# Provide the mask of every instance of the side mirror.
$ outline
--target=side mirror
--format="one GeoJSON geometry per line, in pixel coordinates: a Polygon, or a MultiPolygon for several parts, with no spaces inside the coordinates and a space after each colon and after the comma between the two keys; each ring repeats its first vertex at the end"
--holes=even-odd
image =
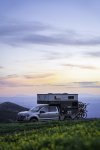
{"type": "Polygon", "coordinates": [[[40,113],[45,113],[45,111],[40,111],[40,113]]]}

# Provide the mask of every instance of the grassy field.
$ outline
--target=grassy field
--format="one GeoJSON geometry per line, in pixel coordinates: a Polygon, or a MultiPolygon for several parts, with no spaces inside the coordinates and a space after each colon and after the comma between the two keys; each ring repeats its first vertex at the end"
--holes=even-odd
{"type": "Polygon", "coordinates": [[[91,120],[89,121],[60,121],[54,122],[56,121],[50,122],[28,123],[14,123],[4,124],[0,124],[0,150],[73,150],[99,150],[100,148],[100,120],[91,120]]]}

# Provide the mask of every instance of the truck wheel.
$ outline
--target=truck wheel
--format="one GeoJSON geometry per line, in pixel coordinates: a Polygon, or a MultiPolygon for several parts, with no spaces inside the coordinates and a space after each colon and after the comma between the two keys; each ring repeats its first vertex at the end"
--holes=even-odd
{"type": "Polygon", "coordinates": [[[82,118],[87,118],[87,112],[85,112],[82,114],[82,118]]]}
{"type": "Polygon", "coordinates": [[[39,120],[36,118],[32,118],[31,117],[30,122],[37,122],[39,120]]]}

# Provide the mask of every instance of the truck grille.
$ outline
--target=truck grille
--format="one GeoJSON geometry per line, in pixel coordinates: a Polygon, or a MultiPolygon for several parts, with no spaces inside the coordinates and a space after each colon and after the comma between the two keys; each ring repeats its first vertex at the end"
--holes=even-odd
{"type": "Polygon", "coordinates": [[[25,116],[18,115],[17,119],[18,121],[22,121],[25,120],[25,116]]]}

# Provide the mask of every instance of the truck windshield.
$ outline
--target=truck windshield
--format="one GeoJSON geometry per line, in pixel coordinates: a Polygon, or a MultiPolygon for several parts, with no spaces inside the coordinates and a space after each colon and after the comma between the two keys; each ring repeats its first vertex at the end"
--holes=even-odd
{"type": "Polygon", "coordinates": [[[38,107],[31,108],[30,111],[34,112],[38,112],[39,111],[41,107],[37,106],[38,107]]]}

